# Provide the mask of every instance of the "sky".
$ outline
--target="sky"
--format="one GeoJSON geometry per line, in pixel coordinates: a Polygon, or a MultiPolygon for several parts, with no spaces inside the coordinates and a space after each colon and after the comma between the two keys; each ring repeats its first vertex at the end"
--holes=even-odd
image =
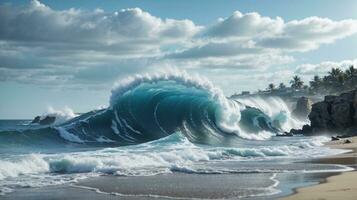
{"type": "Polygon", "coordinates": [[[45,112],[50,108],[61,109],[70,108],[77,112],[85,112],[108,105],[112,87],[115,82],[137,74],[163,72],[172,69],[184,71],[206,77],[215,85],[221,88],[227,96],[246,90],[254,91],[266,88],[270,82],[277,85],[281,82],[288,84],[293,75],[300,75],[306,83],[314,75],[323,75],[334,66],[344,68],[357,64],[357,1],[353,0],[224,0],[220,1],[209,0],[205,1],[191,0],[170,1],[162,0],[153,1],[99,0],[86,1],[82,0],[42,1],[13,0],[0,2],[0,119],[28,119],[45,112]]]}

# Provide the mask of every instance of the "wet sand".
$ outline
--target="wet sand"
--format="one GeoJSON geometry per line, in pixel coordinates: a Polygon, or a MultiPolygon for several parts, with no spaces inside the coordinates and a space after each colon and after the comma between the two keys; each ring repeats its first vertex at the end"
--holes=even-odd
{"type": "MultiPolygon", "coordinates": [[[[346,172],[328,178],[320,184],[314,186],[297,189],[296,193],[283,199],[284,200],[334,200],[338,199],[351,200],[357,200],[357,172],[355,169],[354,171],[346,172]]],[[[357,167],[357,136],[352,138],[348,138],[337,141],[332,141],[327,143],[326,145],[332,148],[342,149],[346,149],[351,150],[351,152],[330,157],[320,159],[313,161],[319,163],[340,164],[347,165],[356,169],[357,167]],[[353,143],[346,144],[345,142],[347,139],[353,143]]]]}
{"type": "Polygon", "coordinates": [[[282,173],[277,175],[276,179],[271,179],[273,174],[269,173],[225,174],[194,174],[174,173],[151,176],[124,177],[112,176],[103,176],[85,179],[75,184],[69,184],[54,186],[50,186],[39,188],[23,188],[19,189],[14,192],[4,196],[0,196],[1,200],[23,199],[30,200],[46,199],[55,200],[70,200],[74,199],[97,200],[107,199],[118,200],[155,200],[208,199],[239,199],[245,197],[244,200],[257,200],[276,199],[280,197],[285,196],[293,192],[293,188],[316,184],[332,174],[330,173],[282,173]],[[278,178],[280,182],[278,189],[271,187],[278,178]],[[274,195],[270,192],[279,192],[274,195]],[[253,196],[258,193],[262,196],[253,196]]]}

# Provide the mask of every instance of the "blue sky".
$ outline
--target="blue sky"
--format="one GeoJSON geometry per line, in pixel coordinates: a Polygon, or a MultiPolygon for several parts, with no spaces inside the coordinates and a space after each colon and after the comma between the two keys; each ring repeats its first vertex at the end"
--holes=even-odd
{"type": "Polygon", "coordinates": [[[0,2],[0,90],[2,94],[0,101],[0,118],[31,118],[46,111],[50,106],[59,109],[70,107],[76,112],[85,112],[98,107],[108,105],[112,85],[116,81],[138,73],[154,72],[174,68],[205,76],[221,88],[227,95],[244,90],[264,89],[268,83],[288,82],[289,78],[295,74],[301,75],[306,81],[315,74],[322,75],[332,67],[340,66],[344,67],[357,63],[357,1],[351,0],[308,0],[290,1],[282,0],[188,1],[86,1],[82,0],[72,1],[31,1],[16,0],[0,2]]]}

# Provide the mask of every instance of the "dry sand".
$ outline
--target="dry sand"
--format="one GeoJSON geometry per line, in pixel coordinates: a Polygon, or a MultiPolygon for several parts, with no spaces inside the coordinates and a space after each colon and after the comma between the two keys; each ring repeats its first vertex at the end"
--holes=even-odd
{"type": "MultiPolygon", "coordinates": [[[[321,184],[309,187],[297,189],[297,193],[282,199],[285,200],[348,200],[357,200],[357,171],[351,171],[349,172],[345,172],[338,175],[327,178],[326,182],[321,183],[321,184]]],[[[332,148],[344,149],[348,149],[352,150],[352,152],[320,159],[315,162],[323,163],[338,164],[343,164],[351,166],[356,168],[357,164],[357,137],[352,138],[348,138],[337,141],[332,141],[327,143],[326,145],[332,148]],[[353,142],[345,145],[346,139],[347,139],[353,142]]]]}

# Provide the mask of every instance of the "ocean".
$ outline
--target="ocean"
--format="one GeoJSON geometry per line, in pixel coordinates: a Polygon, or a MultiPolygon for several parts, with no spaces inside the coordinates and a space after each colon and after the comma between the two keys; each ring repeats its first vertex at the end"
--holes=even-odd
{"type": "Polygon", "coordinates": [[[118,83],[114,88],[107,108],[92,111],[63,120],[62,116],[58,116],[54,124],[48,126],[35,124],[31,124],[31,120],[0,120],[0,198],[7,198],[15,192],[28,188],[41,188],[82,183],[82,188],[92,188],[104,195],[112,186],[104,181],[118,182],[118,195],[128,195],[129,187],[136,197],[150,198],[154,197],[171,198],[256,198],[273,196],[291,190],[298,185],[311,184],[315,179],[291,181],[294,176],[301,177],[310,174],[345,171],[350,169],[341,165],[309,164],[303,161],[314,158],[342,153],[342,150],[330,149],[322,145],[330,138],[322,136],[308,137],[303,136],[285,137],[275,135],[294,128],[298,128],[307,123],[294,118],[285,102],[278,97],[255,97],[230,99],[224,96],[222,91],[207,80],[183,73],[175,74],[142,75],[129,78],[118,83]],[[196,187],[203,192],[184,192],[196,187]],[[98,180],[93,184],[87,180],[98,180]],[[153,190],[146,189],[148,183],[153,190]],[[172,186],[163,183],[177,183],[172,186]],[[215,191],[208,195],[210,188],[215,191]],[[161,190],[166,187],[172,187],[172,189],[161,190]]]}

